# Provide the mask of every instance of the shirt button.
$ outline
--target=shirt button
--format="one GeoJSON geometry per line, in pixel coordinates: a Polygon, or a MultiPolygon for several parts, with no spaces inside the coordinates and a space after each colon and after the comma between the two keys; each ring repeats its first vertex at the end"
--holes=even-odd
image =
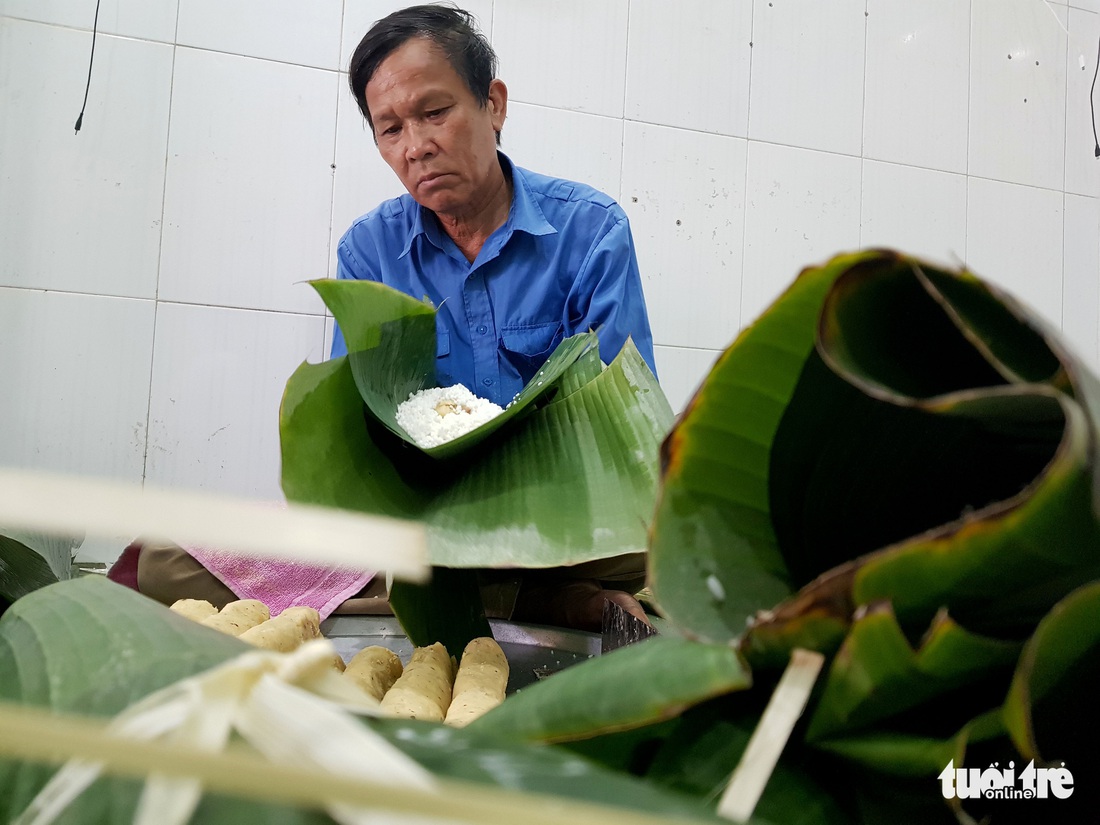
{"type": "Polygon", "coordinates": [[[477,332],[480,334],[484,334],[488,331],[486,330],[488,329],[486,325],[479,325],[477,328],[477,332]]]}
{"type": "Polygon", "coordinates": [[[482,383],[486,386],[490,386],[493,384],[493,380],[490,378],[485,378],[482,383]]]}

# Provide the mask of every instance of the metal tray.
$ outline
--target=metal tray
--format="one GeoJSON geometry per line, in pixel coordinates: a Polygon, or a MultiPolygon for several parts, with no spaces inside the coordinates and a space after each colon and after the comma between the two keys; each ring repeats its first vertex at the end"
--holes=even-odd
{"type": "MultiPolygon", "coordinates": [[[[509,694],[550,675],[599,654],[601,647],[601,635],[569,629],[517,623],[498,619],[489,619],[493,635],[508,659],[510,672],[507,690],[509,694]]],[[[406,665],[414,648],[395,617],[375,615],[332,615],[321,624],[322,634],[332,642],[338,654],[347,661],[366,646],[379,645],[395,652],[406,665]]]]}

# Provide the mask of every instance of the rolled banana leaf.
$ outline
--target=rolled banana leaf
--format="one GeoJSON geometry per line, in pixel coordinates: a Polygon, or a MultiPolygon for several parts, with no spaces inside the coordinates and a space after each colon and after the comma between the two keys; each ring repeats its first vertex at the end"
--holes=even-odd
{"type": "Polygon", "coordinates": [[[1096,517],[1097,383],[1045,324],[1014,299],[965,272],[951,273],[897,253],[874,251],[839,257],[802,273],[784,295],[725,352],[662,447],[662,484],[650,550],[652,590],[669,619],[687,634],[712,641],[738,639],[752,663],[781,664],[796,644],[836,651],[858,607],[887,601],[905,632],[917,637],[943,608],[969,631],[1023,640],[1052,606],[1073,589],[1100,576],[1100,523],[1096,517]]]}
{"type": "MultiPolygon", "coordinates": [[[[965,822],[1006,816],[1003,803],[943,800],[935,777],[951,760],[956,768],[1060,759],[1087,775],[1097,767],[1080,732],[1096,729],[1097,646],[1095,581],[1100,580],[1099,384],[1050,327],[1016,300],[967,271],[951,272],[898,253],[877,250],[845,255],[803,272],[783,295],[725,351],[662,446],[662,480],[650,544],[650,587],[668,623],[689,638],[737,645],[761,682],[799,646],[823,651],[832,659],[784,761],[810,754],[859,790],[859,822],[904,821],[903,799],[965,822]]],[[[1043,811],[1060,819],[1073,807],[1043,811]]]]}

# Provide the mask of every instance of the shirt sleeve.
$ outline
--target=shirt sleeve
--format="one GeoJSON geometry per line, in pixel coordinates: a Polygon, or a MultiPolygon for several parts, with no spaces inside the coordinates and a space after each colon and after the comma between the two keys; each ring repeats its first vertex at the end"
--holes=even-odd
{"type": "Polygon", "coordinates": [[[599,335],[601,359],[608,363],[618,354],[629,336],[656,377],[652,337],[632,235],[626,216],[620,213],[593,246],[582,267],[568,301],[567,335],[596,329],[599,335]]]}
{"type": "MultiPolygon", "coordinates": [[[[353,247],[353,241],[352,232],[355,226],[344,235],[338,245],[337,252],[337,279],[366,280],[377,281],[381,279],[362,262],[362,257],[355,254],[353,247]]],[[[347,354],[346,342],[338,324],[334,321],[333,339],[330,354],[330,360],[347,354]]]]}

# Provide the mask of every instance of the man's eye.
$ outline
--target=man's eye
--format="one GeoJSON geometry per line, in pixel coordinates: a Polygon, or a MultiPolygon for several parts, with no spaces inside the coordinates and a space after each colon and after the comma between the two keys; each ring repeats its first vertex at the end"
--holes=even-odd
{"type": "Polygon", "coordinates": [[[383,129],[381,133],[383,135],[393,135],[398,133],[400,127],[394,126],[390,126],[383,129]]]}
{"type": "Polygon", "coordinates": [[[444,108],[437,108],[439,109],[428,110],[425,115],[430,118],[437,117],[442,114],[447,110],[444,108]]]}

